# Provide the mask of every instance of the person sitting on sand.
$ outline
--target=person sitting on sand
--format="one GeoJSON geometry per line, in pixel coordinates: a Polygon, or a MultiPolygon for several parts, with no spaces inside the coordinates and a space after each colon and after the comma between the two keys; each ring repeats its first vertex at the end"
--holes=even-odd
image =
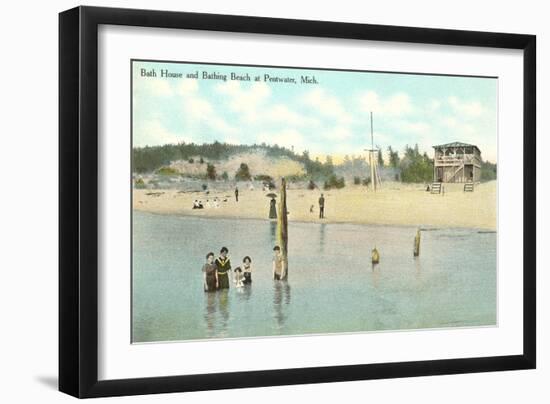
{"type": "Polygon", "coordinates": [[[198,209],[202,208],[199,206],[201,206],[198,200],[195,200],[193,203],[193,208],[191,209],[198,209]]]}
{"type": "Polygon", "coordinates": [[[283,280],[285,276],[286,272],[285,263],[279,246],[275,246],[273,249],[274,253],[273,262],[273,279],[276,280],[283,280]]]}
{"type": "Polygon", "coordinates": [[[251,263],[251,259],[248,255],[243,258],[243,263],[242,267],[243,271],[243,275],[244,279],[243,280],[243,284],[251,284],[252,282],[251,276],[252,270],[251,263]]]}
{"type": "Polygon", "coordinates": [[[236,267],[234,271],[234,281],[237,288],[239,288],[243,287],[244,283],[244,277],[242,271],[243,270],[239,267],[236,267]]]}
{"type": "Polygon", "coordinates": [[[217,267],[214,263],[214,252],[209,252],[206,256],[206,263],[203,265],[202,270],[204,278],[204,292],[210,292],[214,291],[218,288],[218,284],[217,267]]]}
{"type": "Polygon", "coordinates": [[[228,256],[228,250],[225,246],[220,251],[220,256],[216,259],[215,263],[217,268],[218,286],[219,289],[229,289],[230,281],[229,279],[231,271],[231,265],[230,260],[228,256]]]}

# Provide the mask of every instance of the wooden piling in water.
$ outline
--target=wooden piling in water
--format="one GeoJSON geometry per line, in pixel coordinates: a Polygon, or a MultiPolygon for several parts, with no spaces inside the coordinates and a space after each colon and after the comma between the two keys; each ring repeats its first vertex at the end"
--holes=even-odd
{"type": "Polygon", "coordinates": [[[413,254],[415,257],[419,256],[420,250],[421,232],[419,228],[414,239],[414,245],[413,254]]]}
{"type": "Polygon", "coordinates": [[[288,214],[286,200],[286,181],[284,177],[281,180],[281,187],[278,217],[277,218],[277,242],[281,250],[282,257],[285,270],[285,274],[284,279],[288,277],[288,221],[288,214]]]}

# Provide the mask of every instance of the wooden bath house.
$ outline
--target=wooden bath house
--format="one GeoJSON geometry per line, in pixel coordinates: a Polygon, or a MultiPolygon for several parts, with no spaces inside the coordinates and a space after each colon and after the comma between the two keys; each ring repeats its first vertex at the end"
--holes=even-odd
{"type": "Polygon", "coordinates": [[[475,145],[458,142],[451,143],[434,146],[434,182],[439,183],[474,183],[480,181],[481,173],[481,150],[475,145]]]}

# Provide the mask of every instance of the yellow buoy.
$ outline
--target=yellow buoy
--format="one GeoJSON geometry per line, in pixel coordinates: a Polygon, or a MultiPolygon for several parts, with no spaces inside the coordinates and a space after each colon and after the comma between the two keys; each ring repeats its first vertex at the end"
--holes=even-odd
{"type": "Polygon", "coordinates": [[[378,264],[379,262],[380,256],[378,251],[375,246],[375,248],[372,251],[371,258],[372,256],[372,263],[374,264],[378,264]]]}

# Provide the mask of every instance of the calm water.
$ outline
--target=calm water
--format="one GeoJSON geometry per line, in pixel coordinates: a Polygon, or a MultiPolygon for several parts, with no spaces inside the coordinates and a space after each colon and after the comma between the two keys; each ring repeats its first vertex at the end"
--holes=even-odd
{"type": "Polygon", "coordinates": [[[289,279],[285,283],[271,280],[272,248],[275,244],[275,224],[266,221],[210,219],[156,215],[134,212],[133,277],[133,341],[138,342],[304,334],[487,325],[496,325],[496,234],[460,229],[422,231],[421,257],[413,258],[412,251],[415,228],[333,224],[289,223],[289,279]],[[207,252],[212,251],[217,254],[222,246],[228,246],[233,267],[240,266],[244,255],[251,255],[253,268],[253,284],[240,289],[233,287],[228,291],[211,293],[203,292],[201,270],[207,252]],[[370,250],[375,244],[381,255],[380,264],[373,267],[370,261],[370,250]]]}

